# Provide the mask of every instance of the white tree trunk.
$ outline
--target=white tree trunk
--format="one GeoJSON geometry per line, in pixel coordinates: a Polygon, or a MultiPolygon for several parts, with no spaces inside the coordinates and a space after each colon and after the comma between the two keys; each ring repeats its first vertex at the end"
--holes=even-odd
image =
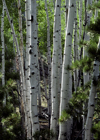
{"type": "Polygon", "coordinates": [[[37,6],[36,4],[36,0],[31,0],[31,38],[30,53],[30,78],[31,98],[30,97],[31,101],[31,111],[32,119],[31,117],[32,121],[31,119],[32,123],[32,137],[33,135],[36,131],[39,131],[39,121],[38,116],[37,101],[37,97],[39,90],[39,86],[38,71],[39,71],[38,66],[38,56],[37,41],[37,19],[36,10],[37,6]]]}
{"type": "MultiPolygon", "coordinates": [[[[61,16],[58,18],[60,18],[59,31],[59,43],[58,56],[58,78],[57,76],[58,80],[57,78],[58,84],[57,83],[58,86],[58,108],[60,105],[60,100],[61,86],[61,80],[62,76],[61,78],[62,74],[62,51],[61,38],[61,16]]],[[[58,110],[58,117],[59,115],[59,108],[58,110]]]]}
{"type": "Polygon", "coordinates": [[[82,4],[83,6],[82,2],[84,1],[80,0],[79,3],[79,40],[81,40],[82,34],[82,7],[83,9],[82,4]]]}
{"type": "MultiPolygon", "coordinates": [[[[78,42],[82,39],[82,14],[83,4],[83,0],[80,0],[79,3],[79,38],[77,38],[78,42]]],[[[81,70],[78,70],[78,81],[77,86],[79,86],[80,88],[81,84],[81,70]]],[[[83,48],[80,49],[78,44],[78,60],[82,59],[81,58],[82,53],[81,55],[82,51],[81,53],[82,49],[83,48]]]]}
{"type": "MultiPolygon", "coordinates": [[[[21,61],[22,61],[22,66],[24,66],[24,60],[23,60],[23,48],[24,46],[23,46],[23,34],[22,31],[23,29],[22,29],[22,12],[21,12],[21,3],[20,0],[18,0],[18,14],[19,14],[19,33],[20,33],[20,43],[19,43],[19,46],[20,48],[19,49],[20,49],[20,55],[21,55],[20,57],[21,57],[21,61]]],[[[28,123],[29,121],[28,119],[30,118],[28,117],[27,110],[29,111],[28,104],[27,104],[27,93],[25,98],[25,109],[26,109],[25,113],[26,112],[26,115],[25,115],[25,122],[26,122],[26,126],[25,127],[26,127],[26,131],[27,131],[27,137],[29,135],[29,131],[28,131],[28,125],[30,125],[28,123]],[[28,108],[28,109],[27,108],[28,108]]],[[[24,87],[26,87],[26,82],[23,83],[23,84],[25,84],[24,87]]],[[[25,72],[23,71],[23,72],[25,72]]],[[[21,82],[22,83],[22,81],[21,82]]],[[[24,69],[23,69],[24,70],[24,69]]],[[[22,80],[22,79],[21,79],[22,80]]]]}
{"type": "MultiPolygon", "coordinates": [[[[97,57],[96,56],[93,68],[93,76],[92,80],[90,93],[89,97],[88,106],[88,112],[86,121],[85,132],[85,140],[91,140],[91,133],[92,121],[94,112],[95,102],[96,91],[96,87],[95,83],[98,81],[99,71],[99,65],[100,63],[97,57]]],[[[100,40],[99,38],[98,49],[100,49],[100,40]]]]}
{"type": "MultiPolygon", "coordinates": [[[[78,61],[78,50],[77,37],[77,8],[75,3],[75,13],[74,26],[74,40],[73,44],[74,50],[74,63],[77,59],[78,61]]],[[[77,88],[78,82],[78,70],[76,70],[78,69],[74,70],[74,87],[75,93],[77,88]]]]}
{"type": "MultiPolygon", "coordinates": [[[[2,12],[1,23],[1,35],[2,49],[2,86],[5,86],[5,49],[4,36],[4,11],[5,13],[4,2],[3,4],[2,12]]],[[[6,103],[6,95],[4,97],[3,104],[5,107],[6,103]]]]}
{"type": "MultiPolygon", "coordinates": [[[[15,49],[15,45],[14,36],[13,39],[13,50],[15,56],[16,54],[15,49]]],[[[14,63],[13,66],[14,64],[13,68],[15,72],[16,70],[16,56],[14,59],[14,63]]]]}
{"type": "Polygon", "coordinates": [[[20,0],[18,0],[18,7],[19,21],[19,26],[20,40],[20,52],[22,64],[23,64],[23,39],[22,26],[22,15],[21,8],[21,4],[20,0]]]}
{"type": "MultiPolygon", "coordinates": [[[[73,122],[73,118],[71,116],[71,118],[67,120],[66,125],[67,125],[66,129],[67,135],[67,140],[71,140],[71,137],[70,137],[72,133],[72,128],[73,122]]],[[[70,93],[68,97],[68,99],[69,101],[72,97],[72,73],[70,71],[69,78],[69,93],[70,93]]],[[[72,65],[72,54],[71,56],[70,65],[72,65]]]]}
{"type": "Polygon", "coordinates": [[[57,133],[57,129],[58,113],[58,109],[59,111],[58,105],[59,107],[58,102],[58,80],[57,82],[58,78],[58,62],[59,64],[58,56],[59,58],[58,54],[58,50],[60,49],[59,35],[60,27],[59,29],[60,21],[60,12],[61,0],[56,0],[55,8],[54,19],[54,23],[53,38],[53,53],[52,62],[52,66],[51,81],[51,101],[52,105],[51,118],[51,123],[50,130],[51,128],[56,135],[57,133]]]}
{"type": "MultiPolygon", "coordinates": [[[[64,57],[62,69],[62,78],[61,89],[60,104],[60,117],[61,115],[63,110],[69,109],[68,108],[68,104],[70,95],[69,90],[69,79],[70,71],[67,69],[70,64],[71,56],[72,41],[73,27],[74,18],[75,8],[75,0],[70,0],[69,3],[68,19],[68,21],[66,31],[65,45],[64,52],[64,57]]],[[[59,127],[59,140],[66,140],[68,135],[66,134],[69,132],[66,132],[66,129],[68,126],[66,122],[64,122],[60,124],[59,127]]]]}
{"type": "Polygon", "coordinates": [[[25,74],[26,88],[26,97],[27,95],[26,100],[27,109],[26,107],[27,116],[28,124],[27,128],[28,126],[27,131],[27,139],[31,139],[32,135],[31,137],[31,111],[30,100],[31,96],[30,95],[31,91],[30,86],[30,65],[29,50],[31,42],[31,18],[30,14],[31,4],[31,0],[26,0],[25,5],[25,10],[26,24],[26,33],[27,31],[26,38],[26,52],[25,67],[25,74]]]}
{"type": "Polygon", "coordinates": [[[37,90],[38,94],[38,100],[39,110],[39,114],[43,113],[42,112],[41,103],[41,94],[40,81],[40,70],[39,72],[40,68],[39,63],[38,64],[38,83],[39,81],[38,92],[37,90]]]}

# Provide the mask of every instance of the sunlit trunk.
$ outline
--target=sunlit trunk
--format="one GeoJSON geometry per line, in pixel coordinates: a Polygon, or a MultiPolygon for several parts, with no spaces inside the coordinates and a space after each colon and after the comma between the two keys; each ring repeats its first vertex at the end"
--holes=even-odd
{"type": "Polygon", "coordinates": [[[53,37],[53,49],[52,64],[51,80],[51,102],[52,106],[51,115],[51,121],[50,130],[51,128],[56,135],[57,133],[57,129],[58,113],[59,108],[58,99],[58,74],[59,58],[58,53],[60,52],[58,52],[60,48],[60,41],[59,43],[60,39],[59,36],[60,30],[59,25],[60,27],[60,12],[61,0],[56,0],[55,9],[54,18],[54,22],[53,37]]]}
{"type": "MultiPolygon", "coordinates": [[[[70,85],[68,84],[70,84],[69,79],[70,72],[68,68],[70,66],[71,56],[72,41],[73,27],[74,18],[75,8],[75,0],[70,0],[69,3],[68,19],[66,31],[65,45],[64,52],[64,56],[62,68],[62,78],[61,89],[60,104],[60,117],[61,115],[63,110],[64,110],[68,109],[68,105],[70,94],[69,89],[70,85]]],[[[67,135],[67,133],[68,133],[70,132],[66,132],[66,128],[69,127],[66,122],[62,122],[64,123],[59,124],[59,140],[65,140],[68,138],[66,137],[70,134],[67,135]]]]}
{"type": "Polygon", "coordinates": [[[31,114],[30,99],[30,92],[31,94],[30,87],[30,63],[29,54],[29,50],[31,42],[30,33],[31,35],[31,28],[30,24],[31,26],[31,20],[30,22],[31,17],[30,14],[31,4],[31,0],[26,0],[25,3],[25,11],[26,25],[26,51],[25,55],[26,53],[25,57],[26,55],[25,60],[25,75],[26,89],[26,107],[27,105],[26,109],[27,119],[27,125],[28,123],[27,128],[27,139],[31,139],[31,114]]]}
{"type": "Polygon", "coordinates": [[[36,131],[39,131],[39,121],[38,116],[37,101],[37,97],[39,90],[39,85],[40,87],[39,83],[38,72],[39,71],[38,66],[38,56],[37,41],[38,37],[37,36],[37,18],[36,11],[37,13],[36,8],[37,10],[36,0],[31,0],[31,39],[30,52],[29,50],[30,54],[30,80],[31,96],[30,100],[31,98],[30,104],[31,102],[31,113],[32,119],[31,117],[32,121],[31,119],[32,123],[32,137],[36,131]]]}

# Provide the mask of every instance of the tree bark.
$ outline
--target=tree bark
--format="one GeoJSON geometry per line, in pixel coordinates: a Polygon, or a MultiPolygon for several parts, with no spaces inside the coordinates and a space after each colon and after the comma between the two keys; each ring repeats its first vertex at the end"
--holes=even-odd
{"type": "MultiPolygon", "coordinates": [[[[71,54],[72,42],[73,26],[74,19],[75,7],[75,0],[70,0],[69,3],[68,19],[66,31],[65,44],[64,52],[64,56],[62,68],[62,78],[61,89],[60,104],[60,117],[61,115],[63,110],[69,109],[68,108],[68,103],[70,98],[69,87],[69,78],[70,72],[68,68],[70,66],[71,54]]],[[[59,140],[66,140],[68,135],[66,131],[66,129],[68,126],[66,122],[64,122],[60,124],[59,127],[59,140]]]]}
{"type": "MultiPolygon", "coordinates": [[[[3,4],[2,14],[1,23],[1,35],[2,49],[2,86],[6,85],[5,84],[5,49],[4,36],[4,13],[5,11],[4,6],[4,2],[3,4]]],[[[4,100],[5,103],[3,104],[6,104],[6,96],[4,100]]]]}
{"type": "MultiPolygon", "coordinates": [[[[32,137],[36,131],[39,131],[39,121],[38,116],[37,101],[37,97],[39,90],[39,85],[40,87],[39,83],[38,72],[39,71],[38,66],[38,56],[37,41],[38,37],[37,36],[37,19],[36,10],[37,6],[36,4],[36,0],[31,0],[31,39],[30,52],[29,50],[30,54],[30,81],[31,91],[30,95],[31,93],[31,97],[30,100],[31,98],[30,104],[31,102],[31,113],[32,119],[31,117],[32,121],[31,119],[32,123],[32,137]]],[[[33,137],[32,139],[34,139],[33,137]]]]}
{"type": "MultiPolygon", "coordinates": [[[[95,103],[96,89],[97,85],[96,84],[94,84],[98,82],[99,70],[99,65],[100,63],[97,57],[96,57],[94,62],[93,71],[93,76],[92,80],[90,93],[89,97],[88,106],[88,112],[86,121],[85,132],[85,140],[90,140],[91,138],[91,132],[92,122],[94,111],[95,103]]],[[[98,49],[100,49],[100,39],[99,37],[98,49]]]]}
{"type": "Polygon", "coordinates": [[[25,5],[25,11],[26,25],[26,50],[25,65],[25,75],[26,89],[26,101],[27,109],[26,107],[27,119],[28,123],[27,130],[27,139],[31,139],[32,135],[31,137],[31,128],[32,130],[31,126],[31,122],[32,124],[31,119],[31,107],[30,102],[31,94],[30,96],[31,91],[30,86],[30,61],[29,54],[30,56],[29,52],[31,41],[31,18],[30,14],[31,4],[31,0],[26,0],[25,5]]]}
{"type": "Polygon", "coordinates": [[[53,37],[53,50],[52,65],[51,80],[51,102],[52,106],[51,109],[52,107],[51,116],[51,123],[50,130],[51,128],[56,135],[57,133],[57,129],[58,113],[59,108],[58,99],[58,67],[59,59],[58,52],[60,48],[60,44],[59,40],[60,42],[59,36],[60,30],[59,25],[60,27],[60,14],[61,0],[56,0],[55,9],[54,18],[54,22],[53,37]]]}

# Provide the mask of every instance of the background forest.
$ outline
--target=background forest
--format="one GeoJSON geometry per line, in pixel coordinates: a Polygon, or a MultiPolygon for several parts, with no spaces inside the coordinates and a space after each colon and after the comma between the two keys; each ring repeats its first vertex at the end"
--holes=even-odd
{"type": "Polygon", "coordinates": [[[100,77],[99,73],[100,67],[100,26],[100,4],[99,0],[1,0],[0,3],[0,71],[0,140],[72,140],[100,140],[100,77]]]}

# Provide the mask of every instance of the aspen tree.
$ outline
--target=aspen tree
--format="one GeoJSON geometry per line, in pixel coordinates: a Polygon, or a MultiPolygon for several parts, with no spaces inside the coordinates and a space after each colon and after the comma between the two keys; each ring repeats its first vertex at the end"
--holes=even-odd
{"type": "MultiPolygon", "coordinates": [[[[4,2],[3,5],[2,13],[1,22],[1,35],[2,49],[2,86],[6,85],[5,84],[5,49],[4,36],[4,11],[5,13],[4,2]]],[[[4,98],[3,103],[5,107],[6,104],[6,96],[4,96],[4,98]]]]}
{"type": "MultiPolygon", "coordinates": [[[[18,7],[19,21],[19,26],[20,40],[20,45],[19,43],[20,51],[21,58],[22,64],[22,68],[24,66],[23,53],[24,46],[23,45],[23,39],[22,26],[22,17],[21,4],[20,0],[18,0],[18,7]]],[[[26,115],[25,116],[25,122],[28,122],[26,124],[27,136],[29,132],[28,129],[28,127],[29,123],[28,125],[29,119],[28,121],[29,118],[27,114],[27,110],[28,110],[30,109],[26,107],[28,107],[27,100],[27,93],[25,99],[26,99],[25,102],[26,115]]],[[[24,87],[26,86],[26,82],[22,83],[25,84],[24,87]]],[[[23,70],[24,70],[24,69],[23,68],[23,70]]],[[[24,77],[24,79],[25,79],[25,78],[24,77]]]]}
{"type": "Polygon", "coordinates": [[[36,11],[37,7],[36,0],[31,0],[31,39],[30,52],[29,50],[30,54],[30,85],[31,91],[30,96],[31,96],[30,100],[31,98],[30,104],[31,102],[31,114],[32,118],[31,116],[32,126],[32,137],[33,135],[36,131],[39,131],[39,121],[38,117],[37,104],[37,97],[39,90],[38,86],[39,88],[38,70],[39,72],[38,65],[38,56],[37,41],[38,37],[37,36],[37,18],[36,11]]]}
{"type": "MultiPolygon", "coordinates": [[[[70,136],[72,132],[72,126],[73,120],[71,117],[68,121],[67,119],[66,126],[67,126],[69,127],[66,127],[67,137],[68,140],[70,139],[70,136]]],[[[70,73],[69,78],[69,86],[70,84],[69,89],[69,93],[70,93],[68,97],[68,99],[69,101],[72,96],[72,73],[70,73]]],[[[66,27],[67,27],[68,13],[69,4],[69,0],[66,0],[66,1],[65,5],[66,4],[65,8],[66,6],[65,19],[66,23],[66,27]]],[[[70,66],[72,63],[72,56],[71,54],[70,66]]]]}
{"type": "Polygon", "coordinates": [[[26,58],[25,63],[26,77],[27,92],[27,101],[28,99],[30,103],[30,62],[29,53],[31,41],[31,35],[30,37],[31,33],[31,17],[30,13],[31,5],[31,0],[26,0],[25,6],[26,12],[26,17],[25,15],[26,19],[26,32],[27,30],[26,39],[26,58]]]}
{"type": "Polygon", "coordinates": [[[38,64],[38,71],[37,76],[39,85],[37,89],[38,89],[37,94],[38,92],[38,100],[39,110],[39,114],[43,113],[42,112],[41,103],[41,94],[40,81],[40,73],[39,69],[40,71],[39,62],[38,64]]]}
{"type": "MultiPolygon", "coordinates": [[[[77,7],[75,3],[75,13],[74,26],[74,39],[73,43],[74,51],[74,63],[77,59],[78,61],[78,47],[77,40],[78,42],[77,37],[77,7]]],[[[78,69],[74,70],[74,87],[75,93],[77,88],[78,82],[78,70],[76,70],[78,69]]]]}
{"type": "MultiPolygon", "coordinates": [[[[89,12],[86,11],[85,15],[86,13],[85,17],[86,15],[85,20],[85,26],[89,25],[90,23],[90,19],[92,15],[92,14],[93,13],[89,12]]],[[[83,72],[83,81],[84,85],[90,80],[89,77],[89,72],[83,72]]],[[[85,31],[84,38],[85,41],[89,41],[90,39],[90,38],[89,34],[85,31]]],[[[87,48],[83,47],[83,57],[88,56],[87,51],[86,53],[86,49],[87,48]]],[[[92,0],[87,0],[85,4],[86,7],[92,4],[92,0]]],[[[86,119],[84,114],[83,117],[83,129],[84,127],[84,126],[86,122],[86,119]]],[[[83,105],[83,111],[86,107],[86,105],[83,105]]],[[[84,131],[83,133],[83,140],[84,138],[84,131]]],[[[86,104],[86,103],[85,102],[85,104],[86,104]]]]}
{"type": "Polygon", "coordinates": [[[60,48],[59,49],[60,45],[59,47],[60,42],[59,42],[60,40],[59,39],[60,27],[59,29],[60,21],[60,12],[61,0],[56,0],[55,9],[54,18],[54,22],[53,37],[53,50],[52,65],[51,80],[51,102],[52,106],[51,117],[51,121],[50,130],[51,128],[56,135],[57,133],[57,128],[58,112],[59,108],[57,107],[59,106],[58,103],[58,80],[57,82],[58,78],[58,66],[59,60],[58,51],[60,48]]]}
{"type": "Polygon", "coordinates": [[[26,33],[27,31],[26,36],[26,50],[25,65],[25,75],[26,89],[26,97],[27,95],[26,100],[27,109],[26,107],[27,116],[28,124],[27,128],[28,126],[27,131],[27,138],[30,139],[31,139],[32,135],[31,137],[31,109],[30,100],[31,96],[30,93],[31,93],[30,89],[31,91],[30,86],[30,63],[29,52],[31,41],[31,18],[30,14],[31,4],[31,0],[26,0],[25,5],[25,11],[26,25],[26,33]]]}
{"type": "MultiPolygon", "coordinates": [[[[16,54],[15,49],[15,45],[14,36],[13,39],[13,48],[14,56],[16,54]]],[[[14,71],[16,71],[16,57],[14,60],[14,71]]]]}
{"type": "MultiPolygon", "coordinates": [[[[72,42],[73,26],[74,19],[75,7],[75,0],[70,0],[69,3],[68,19],[66,31],[65,44],[64,52],[64,56],[62,68],[62,78],[61,89],[60,104],[60,117],[62,113],[62,111],[63,111],[67,109],[68,109],[68,104],[69,100],[68,100],[70,96],[69,89],[69,78],[70,72],[68,68],[69,64],[70,66],[71,54],[72,42]]],[[[68,127],[66,122],[64,122],[60,124],[59,127],[59,138],[57,139],[62,140],[66,140],[67,136],[66,127],[68,127]]]]}
{"type": "MultiPolygon", "coordinates": [[[[60,100],[61,86],[61,80],[62,76],[61,78],[62,74],[62,51],[61,38],[61,16],[59,15],[60,20],[59,25],[59,43],[58,56],[58,75],[57,79],[58,83],[58,92],[57,90],[58,94],[58,108],[60,105],[60,100]]],[[[59,115],[59,108],[58,110],[58,117],[59,115]]]]}
{"type": "Polygon", "coordinates": [[[83,1],[81,0],[79,2],[79,40],[81,40],[82,34],[82,5],[83,1]]]}
{"type": "MultiPolygon", "coordinates": [[[[83,0],[80,0],[79,3],[79,40],[77,37],[77,39],[79,42],[82,38],[82,12],[83,4],[83,0]]],[[[80,88],[81,84],[81,70],[78,70],[78,81],[77,86],[79,86],[80,88]]],[[[78,45],[78,60],[80,60],[82,55],[82,48],[80,49],[78,45]]]]}
{"type": "Polygon", "coordinates": [[[22,15],[21,8],[21,4],[20,0],[18,0],[18,7],[19,21],[19,26],[20,40],[20,50],[22,65],[23,63],[23,39],[22,26],[22,15]]]}
{"type": "MultiPolygon", "coordinates": [[[[95,98],[97,95],[96,91],[96,87],[95,82],[99,81],[98,80],[99,72],[99,67],[100,63],[98,59],[98,55],[97,57],[96,55],[93,68],[93,74],[92,78],[91,87],[89,98],[88,105],[88,111],[86,120],[85,133],[85,140],[90,140],[91,139],[91,135],[92,121],[94,112],[95,102],[95,98]]],[[[99,11],[95,10],[95,17],[94,17],[95,19],[97,15],[98,17],[98,12],[99,11]]],[[[100,48],[100,39],[99,37],[98,48],[99,50],[100,48]]],[[[91,5],[92,4],[92,0],[89,0],[88,3],[89,4],[91,5]]],[[[90,18],[92,14],[92,13],[91,11],[89,14],[90,18]]],[[[97,0],[95,1],[97,4],[97,0]]],[[[89,21],[90,23],[90,20],[89,21]]]]}
{"type": "MultiPolygon", "coordinates": [[[[89,97],[88,106],[88,112],[86,121],[85,132],[85,140],[91,140],[91,135],[92,121],[94,112],[95,102],[96,91],[97,85],[94,83],[97,83],[99,74],[99,67],[100,63],[98,59],[98,55],[97,57],[96,55],[93,68],[93,76],[91,84],[91,88],[89,97]]],[[[98,48],[99,50],[100,48],[100,39],[99,37],[98,48]]]]}
{"type": "MultiPolygon", "coordinates": [[[[72,117],[68,119],[66,123],[67,128],[66,126],[67,137],[67,140],[70,140],[71,138],[72,129],[73,121],[73,117],[72,117]]],[[[72,97],[72,73],[70,71],[69,78],[69,93],[70,93],[68,97],[68,99],[69,101],[72,97]]],[[[72,53],[71,56],[70,65],[72,65],[72,53]]]]}

